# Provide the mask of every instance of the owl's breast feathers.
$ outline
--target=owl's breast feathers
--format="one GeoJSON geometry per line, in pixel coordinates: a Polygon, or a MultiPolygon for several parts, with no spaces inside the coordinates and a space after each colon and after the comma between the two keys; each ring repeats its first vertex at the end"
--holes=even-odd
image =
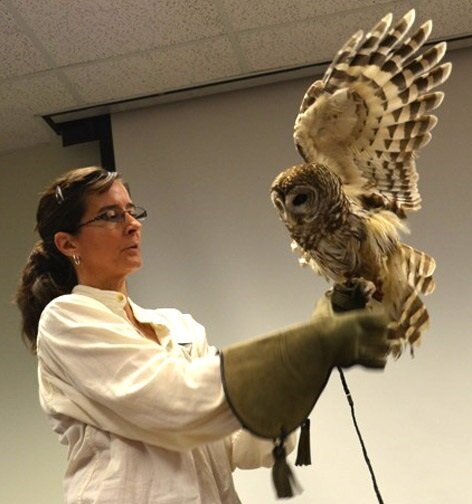
{"type": "Polygon", "coordinates": [[[346,197],[343,207],[342,217],[335,213],[339,217],[331,219],[327,218],[319,222],[316,230],[301,229],[291,228],[291,235],[301,250],[302,258],[316,271],[336,282],[344,282],[355,277],[362,277],[373,282],[380,291],[388,271],[389,258],[399,252],[400,242],[399,230],[406,230],[405,224],[394,214],[387,210],[365,210],[359,202],[346,197]]]}

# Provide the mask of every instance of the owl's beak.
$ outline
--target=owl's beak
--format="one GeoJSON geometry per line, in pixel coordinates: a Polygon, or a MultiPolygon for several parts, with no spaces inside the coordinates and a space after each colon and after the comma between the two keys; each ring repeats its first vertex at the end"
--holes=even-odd
{"type": "Polygon", "coordinates": [[[297,219],[296,221],[296,216],[286,210],[285,199],[284,195],[280,193],[276,190],[271,191],[271,199],[274,205],[277,209],[279,213],[280,218],[286,225],[290,226],[294,226],[298,224],[297,219]]]}
{"type": "Polygon", "coordinates": [[[286,225],[290,228],[291,226],[295,226],[299,224],[295,215],[291,214],[292,213],[288,214],[286,212],[285,221],[286,225]]]}

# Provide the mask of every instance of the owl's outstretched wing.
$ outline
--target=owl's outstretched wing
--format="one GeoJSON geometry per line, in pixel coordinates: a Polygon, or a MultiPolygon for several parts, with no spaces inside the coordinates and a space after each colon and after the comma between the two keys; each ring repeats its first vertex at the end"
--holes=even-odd
{"type": "Polygon", "coordinates": [[[415,161],[417,151],[428,143],[438,119],[429,113],[440,105],[444,96],[442,92],[430,92],[447,79],[451,70],[451,63],[440,64],[446,50],[446,42],[439,43],[427,49],[423,47],[431,32],[433,22],[427,21],[407,39],[415,17],[415,11],[411,10],[392,27],[392,15],[388,14],[377,23],[367,35],[360,31],[354,34],[338,52],[322,79],[312,84],[305,94],[295,123],[294,136],[296,146],[305,161],[325,164],[339,175],[347,191],[351,191],[369,204],[385,206],[402,216],[408,211],[419,210],[421,200],[417,185],[418,176],[415,161]]]}

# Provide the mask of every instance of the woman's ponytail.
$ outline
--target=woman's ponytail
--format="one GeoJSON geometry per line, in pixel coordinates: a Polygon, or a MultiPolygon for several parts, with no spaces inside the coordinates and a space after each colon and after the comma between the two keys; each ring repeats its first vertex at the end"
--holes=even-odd
{"type": "Polygon", "coordinates": [[[99,167],[88,167],[71,171],[58,179],[42,194],[38,207],[36,228],[41,238],[34,246],[21,275],[15,298],[22,315],[22,328],[23,338],[32,351],[36,354],[36,344],[39,321],[42,312],[48,303],[58,296],[70,293],[77,282],[76,271],[70,260],[58,250],[54,242],[54,235],[60,231],[76,233],[86,208],[86,196],[93,193],[106,191],[119,176],[116,172],[109,172],[99,167]]]}
{"type": "Polygon", "coordinates": [[[36,350],[36,340],[40,316],[45,306],[55,298],[63,294],[70,293],[72,289],[77,283],[76,273],[70,261],[57,250],[51,254],[46,249],[44,243],[41,239],[35,245],[32,250],[22,273],[16,295],[16,302],[22,314],[22,331],[25,342],[35,354],[36,350]]]}

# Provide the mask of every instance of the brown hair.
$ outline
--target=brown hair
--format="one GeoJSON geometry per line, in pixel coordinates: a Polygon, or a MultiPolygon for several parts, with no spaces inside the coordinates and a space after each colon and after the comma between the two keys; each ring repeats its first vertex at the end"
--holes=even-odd
{"type": "Polygon", "coordinates": [[[77,283],[77,277],[72,262],[55,247],[54,237],[57,232],[62,231],[74,234],[78,229],[79,224],[86,210],[86,197],[91,194],[105,192],[120,176],[115,172],[110,172],[98,167],[89,167],[73,170],[58,178],[42,193],[36,215],[36,228],[41,239],[34,245],[21,275],[15,299],[22,315],[22,334],[25,342],[35,354],[36,352],[36,341],[40,315],[47,304],[60,295],[69,293],[77,283]]]}

